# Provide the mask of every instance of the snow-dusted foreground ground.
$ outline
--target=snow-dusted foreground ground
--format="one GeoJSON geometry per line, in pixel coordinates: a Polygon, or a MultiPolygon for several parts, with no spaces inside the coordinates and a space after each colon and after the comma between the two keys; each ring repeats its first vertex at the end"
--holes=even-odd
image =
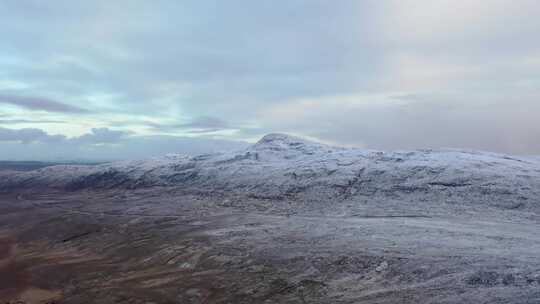
{"type": "MultiPolygon", "coordinates": [[[[6,236],[0,244],[0,267],[9,260],[21,276],[19,287],[2,288],[6,283],[0,280],[0,300],[11,300],[33,291],[71,303],[461,303],[540,303],[540,159],[532,157],[516,157],[482,152],[421,150],[389,153],[330,147],[273,133],[246,150],[234,153],[190,157],[173,155],[157,159],[92,166],[57,166],[29,172],[0,173],[0,190],[6,193],[0,197],[0,227],[6,236]]],[[[7,272],[0,268],[0,276],[7,272]]]]}

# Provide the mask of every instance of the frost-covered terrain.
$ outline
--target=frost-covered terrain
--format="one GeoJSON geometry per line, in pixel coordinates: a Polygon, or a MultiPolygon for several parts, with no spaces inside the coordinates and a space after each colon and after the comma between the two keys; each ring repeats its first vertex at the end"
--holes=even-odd
{"type": "Polygon", "coordinates": [[[120,162],[95,166],[54,166],[35,171],[12,174],[4,173],[0,178],[0,189],[7,190],[19,188],[30,189],[53,188],[71,190],[90,189],[131,189],[160,186],[174,186],[196,193],[224,193],[279,201],[288,200],[297,200],[307,203],[305,208],[335,213],[338,201],[352,201],[362,205],[388,211],[401,209],[428,212],[441,207],[497,208],[503,210],[516,210],[529,211],[536,214],[540,209],[540,161],[534,158],[516,157],[490,153],[450,150],[435,151],[431,150],[384,152],[330,147],[279,134],[269,134],[247,150],[235,153],[193,156],[172,155],[141,161],[120,162]]]}
{"type": "Polygon", "coordinates": [[[24,248],[45,242],[47,250],[73,250],[97,257],[97,261],[86,262],[65,280],[78,282],[67,288],[61,279],[52,288],[69,303],[85,303],[86,297],[99,298],[101,303],[140,301],[192,303],[540,303],[540,158],[520,157],[482,152],[450,150],[425,150],[386,152],[332,147],[281,134],[269,134],[244,151],[196,156],[169,155],[161,158],[87,166],[55,166],[27,172],[0,172],[0,192],[4,192],[0,226],[24,248]],[[104,279],[85,269],[88,263],[107,274],[104,279]]]}

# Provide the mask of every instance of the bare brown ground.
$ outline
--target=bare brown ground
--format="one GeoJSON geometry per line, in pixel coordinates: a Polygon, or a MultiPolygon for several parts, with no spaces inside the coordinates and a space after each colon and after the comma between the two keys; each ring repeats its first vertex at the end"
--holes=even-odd
{"type": "Polygon", "coordinates": [[[47,281],[49,276],[54,276],[56,271],[62,271],[62,265],[66,263],[72,263],[73,257],[69,255],[64,255],[58,251],[54,253],[43,251],[34,251],[32,254],[28,249],[20,248],[15,240],[4,233],[0,240],[0,299],[5,303],[44,304],[57,304],[62,298],[61,290],[44,288],[42,283],[47,281]],[[44,276],[33,276],[31,272],[44,266],[51,267],[51,271],[47,271],[44,276]]]}

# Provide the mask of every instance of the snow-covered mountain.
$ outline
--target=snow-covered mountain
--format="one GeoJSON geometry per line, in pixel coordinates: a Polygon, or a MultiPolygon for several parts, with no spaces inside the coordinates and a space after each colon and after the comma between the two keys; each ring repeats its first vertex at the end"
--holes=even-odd
{"type": "Polygon", "coordinates": [[[540,213],[540,159],[532,157],[517,157],[485,152],[450,150],[423,150],[386,152],[358,149],[333,147],[282,134],[269,134],[247,149],[234,153],[212,154],[195,156],[171,155],[146,160],[121,162],[91,166],[54,166],[28,172],[0,173],[0,191],[16,191],[47,188],[60,190],[103,189],[121,188],[129,189],[160,186],[175,187],[187,192],[220,194],[275,201],[301,201],[310,206],[327,206],[337,201],[341,207],[348,202],[355,202],[358,208],[373,206],[383,207],[387,210],[400,210],[405,202],[414,202],[418,210],[427,213],[442,206],[450,206],[456,210],[463,206],[527,211],[536,214],[540,213]]]}

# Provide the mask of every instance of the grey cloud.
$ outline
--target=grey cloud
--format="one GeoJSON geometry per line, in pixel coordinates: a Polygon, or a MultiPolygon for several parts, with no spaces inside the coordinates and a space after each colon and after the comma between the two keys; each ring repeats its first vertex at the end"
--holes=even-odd
{"type": "Polygon", "coordinates": [[[208,116],[200,116],[202,117],[197,117],[186,123],[177,123],[179,124],[170,123],[166,124],[162,123],[146,122],[141,122],[143,124],[160,131],[171,132],[169,131],[181,130],[186,133],[194,133],[192,134],[201,133],[199,134],[215,132],[228,129],[236,128],[236,127],[221,119],[216,117],[208,116]]]}
{"type": "Polygon", "coordinates": [[[12,95],[0,94],[0,103],[9,104],[21,107],[32,110],[41,110],[51,112],[69,113],[73,113],[80,114],[89,112],[88,110],[75,106],[70,105],[56,101],[51,99],[39,97],[22,96],[12,95]]]}
{"type": "Polygon", "coordinates": [[[207,128],[205,129],[196,129],[194,130],[192,129],[184,131],[183,132],[187,134],[203,135],[208,134],[219,132],[225,130],[223,129],[218,128],[210,129],[212,128],[207,128]]]}
{"type": "Polygon", "coordinates": [[[40,129],[32,128],[16,129],[0,128],[0,142],[6,141],[28,143],[37,141],[42,142],[55,142],[60,141],[65,139],[65,136],[55,135],[50,135],[40,129]]]}
{"type": "Polygon", "coordinates": [[[183,93],[175,100],[194,117],[207,115],[215,110],[238,121],[246,119],[240,113],[255,110],[260,103],[276,102],[293,96],[331,94],[361,88],[368,74],[376,73],[378,52],[366,48],[359,39],[363,34],[364,11],[356,1],[340,1],[339,4],[318,0],[314,1],[286,1],[276,5],[271,1],[237,1],[233,3],[188,1],[184,2],[166,1],[157,6],[127,1],[116,4],[106,1],[93,5],[64,2],[60,6],[37,5],[21,5],[12,1],[6,9],[12,12],[7,18],[5,30],[43,35],[39,50],[27,51],[28,35],[15,37],[7,32],[13,44],[26,51],[16,55],[30,61],[28,66],[9,71],[14,77],[28,79],[59,92],[90,93],[96,90],[119,92],[122,96],[115,100],[118,111],[137,113],[169,111],[161,105],[160,87],[169,84],[185,85],[188,92],[167,92],[167,99],[183,93]],[[77,54],[77,61],[60,61],[54,68],[36,73],[33,69],[43,63],[33,62],[34,58],[48,59],[48,40],[67,42],[61,45],[62,54],[77,54]],[[41,11],[46,12],[24,24],[15,21],[28,14],[37,14],[41,11]],[[88,41],[100,41],[101,47],[88,45],[88,41]],[[73,69],[81,63],[89,68],[81,70],[73,69]],[[70,16],[60,17],[63,10],[70,11],[70,16]],[[320,16],[328,16],[327,20],[320,21],[320,16]],[[109,9],[117,5],[123,9],[109,9]]]}
{"type": "Polygon", "coordinates": [[[0,127],[0,141],[20,142],[24,144],[35,142],[47,143],[52,142],[58,143],[59,142],[63,142],[77,145],[96,144],[105,144],[116,143],[126,138],[130,133],[130,132],[111,130],[107,128],[93,128],[90,133],[84,134],[78,137],[71,138],[61,135],[51,135],[41,129],[33,128],[12,129],[0,127]]]}
{"type": "Polygon", "coordinates": [[[111,130],[107,128],[92,128],[90,133],[82,135],[70,140],[80,143],[99,144],[110,143],[114,143],[118,142],[129,135],[131,133],[129,132],[115,130],[111,130]]]}
{"type": "Polygon", "coordinates": [[[246,142],[207,138],[194,138],[174,136],[124,136],[118,133],[112,134],[110,130],[97,129],[87,136],[71,139],[52,136],[38,129],[25,129],[15,130],[0,128],[0,159],[9,160],[78,160],[101,161],[129,159],[138,159],[164,155],[170,153],[176,153],[192,155],[242,149],[247,146],[246,142]],[[93,144],[105,141],[114,141],[114,145],[107,144],[97,145],[93,144]],[[25,144],[16,143],[24,140],[25,144]]]}
{"type": "MultiPolygon", "coordinates": [[[[524,153],[538,152],[537,123],[532,116],[538,102],[540,42],[536,37],[540,21],[534,14],[540,9],[540,1],[524,0],[519,3],[498,0],[488,4],[481,0],[461,1],[354,1],[297,0],[283,1],[160,1],[160,5],[142,1],[59,1],[54,3],[10,0],[0,2],[0,77],[29,85],[27,89],[10,91],[11,103],[27,108],[58,112],[76,118],[87,110],[100,113],[93,118],[97,125],[114,125],[116,119],[134,120],[121,129],[146,127],[148,131],[158,133],[189,133],[198,137],[233,128],[238,137],[252,138],[267,132],[283,131],[319,137],[326,140],[386,149],[452,146],[524,153]],[[405,102],[405,106],[368,107],[361,110],[345,104],[309,109],[306,114],[291,120],[277,116],[268,121],[260,117],[267,107],[290,108],[299,99],[330,98],[356,94],[396,94],[396,103],[405,102]],[[24,97],[20,96],[52,96],[67,103],[24,97]]],[[[78,140],[88,145],[97,141],[124,142],[137,134],[96,134],[92,132],[78,140]]]]}

